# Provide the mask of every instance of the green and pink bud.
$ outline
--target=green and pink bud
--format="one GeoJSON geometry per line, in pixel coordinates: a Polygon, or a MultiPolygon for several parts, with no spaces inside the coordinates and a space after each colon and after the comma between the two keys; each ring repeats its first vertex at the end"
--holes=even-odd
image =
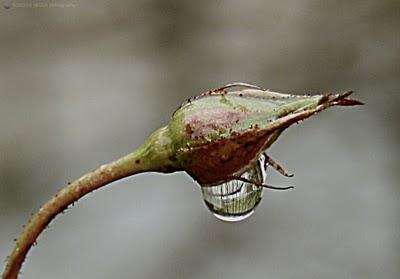
{"type": "Polygon", "coordinates": [[[195,180],[200,184],[208,207],[217,215],[226,220],[237,220],[251,213],[260,200],[263,188],[282,189],[267,185],[265,179],[265,168],[273,162],[265,152],[284,130],[293,124],[305,119],[332,106],[345,106],[362,105],[359,101],[348,98],[352,92],[347,92],[343,94],[307,95],[292,95],[273,92],[251,85],[240,83],[236,83],[206,92],[185,102],[175,111],[169,124],[162,129],[165,137],[164,141],[169,143],[163,146],[168,150],[163,162],[164,172],[170,172],[184,170],[195,180]]]}

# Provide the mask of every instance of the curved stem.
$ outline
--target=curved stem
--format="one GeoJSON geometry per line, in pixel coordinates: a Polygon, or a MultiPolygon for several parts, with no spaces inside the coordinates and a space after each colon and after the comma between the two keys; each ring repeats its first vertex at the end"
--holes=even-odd
{"type": "Polygon", "coordinates": [[[165,143],[165,129],[161,128],[153,134],[145,144],[136,151],[108,164],[103,165],[93,171],[88,173],[71,183],[61,190],[41,207],[39,211],[33,216],[23,231],[16,243],[11,255],[9,257],[8,262],[2,277],[4,279],[16,279],[28,252],[35,242],[40,234],[55,217],[69,206],[87,194],[99,188],[119,179],[138,173],[149,171],[171,172],[175,170],[174,168],[166,158],[168,151],[166,145],[158,144],[161,142],[165,143]]]}

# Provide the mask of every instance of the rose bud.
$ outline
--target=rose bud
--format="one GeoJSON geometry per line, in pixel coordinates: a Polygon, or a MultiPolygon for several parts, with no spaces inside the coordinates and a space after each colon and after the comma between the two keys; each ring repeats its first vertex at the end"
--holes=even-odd
{"type": "Polygon", "coordinates": [[[170,139],[172,152],[169,159],[176,170],[184,170],[195,180],[200,184],[206,204],[215,215],[223,220],[234,221],[244,219],[251,214],[260,201],[263,188],[280,189],[288,189],[293,187],[279,188],[265,184],[266,166],[271,165],[283,174],[289,176],[285,170],[264,153],[286,128],[331,106],[348,106],[359,105],[363,103],[348,98],[352,91],[339,95],[331,94],[307,96],[292,95],[273,92],[252,85],[240,83],[236,83],[206,92],[187,101],[176,110],[167,128],[170,139]]]}

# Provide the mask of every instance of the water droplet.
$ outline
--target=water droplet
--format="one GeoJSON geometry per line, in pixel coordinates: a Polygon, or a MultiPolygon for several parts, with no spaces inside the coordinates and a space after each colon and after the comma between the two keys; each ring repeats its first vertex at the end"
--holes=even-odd
{"type": "MultiPolygon", "coordinates": [[[[219,219],[224,221],[233,222],[241,221],[247,218],[253,214],[255,209],[260,202],[262,198],[263,187],[260,187],[253,184],[236,180],[230,180],[218,185],[206,187],[201,187],[202,192],[205,203],[209,210],[219,219]]],[[[256,164],[241,175],[241,177],[261,183],[265,182],[266,175],[265,162],[265,155],[261,154],[256,164]]]]}

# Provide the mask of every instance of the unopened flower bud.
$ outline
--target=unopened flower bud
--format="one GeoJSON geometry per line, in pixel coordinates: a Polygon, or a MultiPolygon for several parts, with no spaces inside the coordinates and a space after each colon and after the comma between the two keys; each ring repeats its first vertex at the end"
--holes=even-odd
{"type": "Polygon", "coordinates": [[[162,130],[164,134],[160,142],[167,142],[165,156],[166,161],[162,165],[161,171],[168,172],[184,170],[201,185],[206,204],[217,217],[236,220],[251,213],[260,200],[263,187],[277,189],[281,189],[265,184],[265,174],[266,166],[271,165],[283,174],[288,176],[284,169],[267,157],[261,156],[280,135],[287,128],[291,125],[305,119],[331,106],[350,106],[363,104],[356,100],[348,99],[352,91],[339,95],[335,94],[315,95],[292,95],[273,92],[251,85],[240,83],[236,83],[212,90],[188,100],[175,111],[169,124],[162,130]],[[269,161],[260,164],[262,158],[269,161]]]}

